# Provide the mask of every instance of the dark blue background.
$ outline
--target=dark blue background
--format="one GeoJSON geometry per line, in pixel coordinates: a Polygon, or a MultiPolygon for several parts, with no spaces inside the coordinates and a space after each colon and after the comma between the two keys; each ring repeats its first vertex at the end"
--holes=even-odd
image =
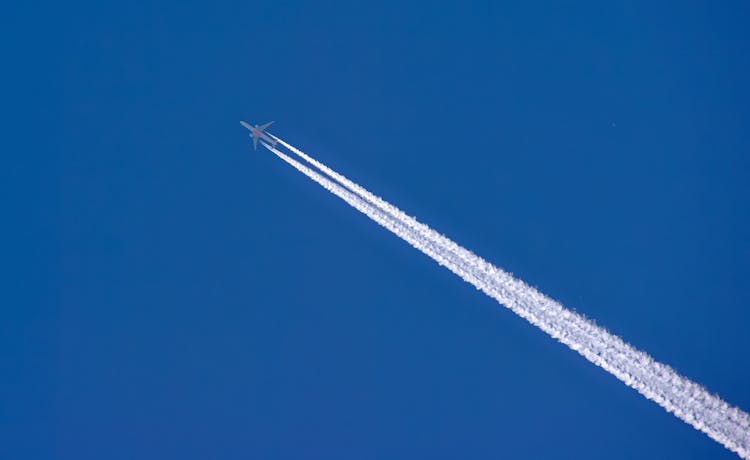
{"type": "Polygon", "coordinates": [[[264,151],[255,152],[238,121],[277,121],[273,131],[474,251],[591,318],[745,410],[750,409],[750,290],[750,153],[750,9],[746,2],[384,2],[274,2],[193,2],[134,7],[130,2],[26,6],[7,15],[3,36],[7,51],[5,180],[7,293],[0,330],[0,457],[88,459],[171,458],[351,459],[356,458],[735,458],[731,453],[481,294],[264,151]]]}

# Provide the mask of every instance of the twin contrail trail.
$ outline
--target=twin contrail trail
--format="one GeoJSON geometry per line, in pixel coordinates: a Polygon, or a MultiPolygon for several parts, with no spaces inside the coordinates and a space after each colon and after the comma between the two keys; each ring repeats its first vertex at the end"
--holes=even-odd
{"type": "Polygon", "coordinates": [[[750,416],[738,408],[731,406],[699,385],[680,375],[667,365],[660,363],[584,317],[574,312],[464,248],[352,181],[282,140],[274,137],[279,143],[311,166],[304,165],[273,147],[263,143],[271,152],[370,218],[453,272],[472,285],[616,377],[649,399],[745,459],[750,459],[750,416]]]}

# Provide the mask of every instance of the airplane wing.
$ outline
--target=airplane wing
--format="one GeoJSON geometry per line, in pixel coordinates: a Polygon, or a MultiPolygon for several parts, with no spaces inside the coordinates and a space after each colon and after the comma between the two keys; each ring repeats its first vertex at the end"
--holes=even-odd
{"type": "Polygon", "coordinates": [[[261,131],[265,130],[265,129],[273,123],[275,122],[273,121],[272,121],[260,126],[259,129],[261,131]]]}
{"type": "Polygon", "coordinates": [[[253,136],[253,145],[255,150],[257,150],[257,147],[258,137],[253,136]]]}

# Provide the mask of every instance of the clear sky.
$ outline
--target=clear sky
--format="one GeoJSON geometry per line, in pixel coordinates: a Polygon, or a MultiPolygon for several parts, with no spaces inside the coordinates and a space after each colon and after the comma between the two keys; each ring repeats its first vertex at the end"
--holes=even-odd
{"type": "Polygon", "coordinates": [[[2,35],[12,61],[7,78],[4,202],[7,212],[8,293],[0,326],[0,458],[17,459],[271,459],[560,458],[593,459],[736,458],[731,453],[489,299],[264,151],[253,152],[240,118],[257,124],[276,119],[273,132],[478,253],[746,410],[750,410],[750,205],[750,7],[745,1],[533,2],[215,2],[167,3],[100,2],[26,6],[11,13],[2,35]]]}

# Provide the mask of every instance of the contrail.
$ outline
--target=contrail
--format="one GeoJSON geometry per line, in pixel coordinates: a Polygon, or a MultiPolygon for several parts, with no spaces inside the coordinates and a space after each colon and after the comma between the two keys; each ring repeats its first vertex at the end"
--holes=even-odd
{"type": "Polygon", "coordinates": [[[750,416],[736,407],[732,407],[699,385],[680,375],[668,366],[660,363],[584,317],[566,309],[562,305],[489,263],[353,182],[280,139],[276,138],[280,143],[338,183],[323,176],[269,146],[265,146],[282,159],[363,213],[519,315],[616,377],[626,384],[745,459],[750,459],[750,416]]]}

